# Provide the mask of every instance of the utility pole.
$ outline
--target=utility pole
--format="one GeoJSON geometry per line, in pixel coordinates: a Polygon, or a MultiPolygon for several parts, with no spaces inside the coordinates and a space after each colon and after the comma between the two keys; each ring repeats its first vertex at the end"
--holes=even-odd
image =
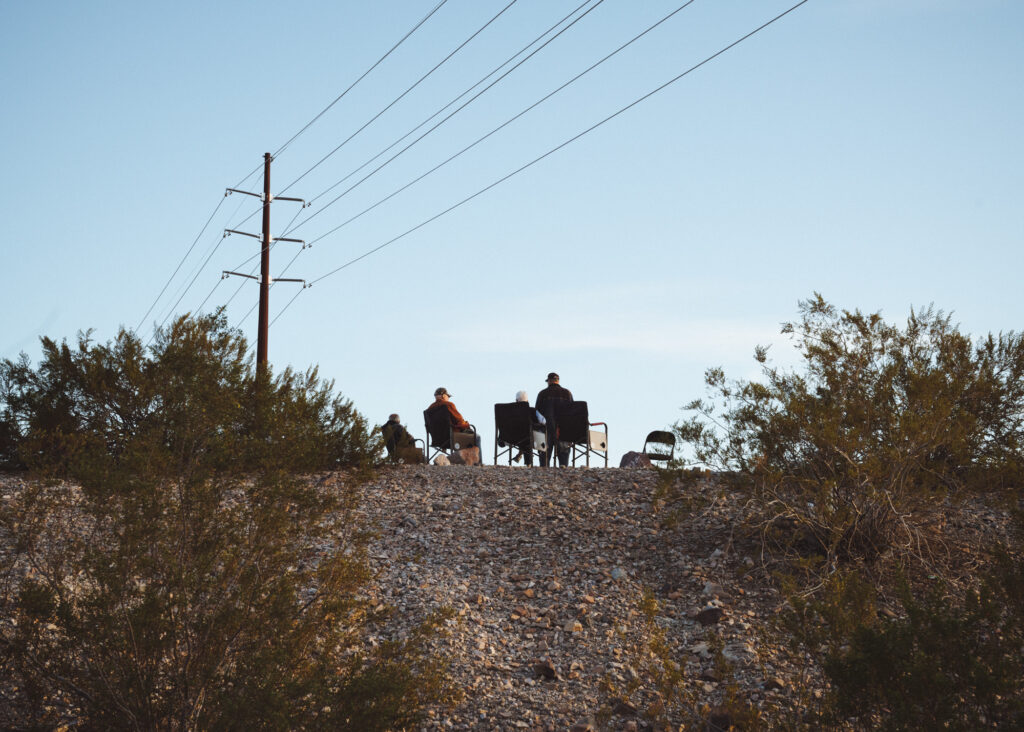
{"type": "Polygon", "coordinates": [[[271,200],[270,173],[272,157],[269,152],[264,154],[264,190],[262,214],[261,269],[259,300],[258,338],[257,355],[257,366],[262,367],[267,363],[268,347],[269,312],[270,245],[270,208],[271,200]]]}
{"type": "Polygon", "coordinates": [[[270,275],[270,249],[273,242],[282,241],[300,243],[304,250],[307,246],[303,240],[271,236],[271,204],[272,200],[298,202],[305,208],[308,204],[302,199],[279,196],[275,198],[271,193],[270,178],[272,156],[269,152],[264,154],[264,190],[262,195],[231,188],[226,189],[225,196],[236,193],[257,197],[262,200],[262,235],[229,229],[224,230],[224,237],[235,234],[257,238],[261,241],[260,260],[260,276],[230,271],[222,271],[222,279],[232,275],[257,280],[260,286],[259,293],[259,313],[257,343],[257,370],[266,369],[268,358],[269,310],[269,290],[272,282],[299,282],[306,286],[306,281],[302,279],[282,278],[272,279],[270,275]]]}

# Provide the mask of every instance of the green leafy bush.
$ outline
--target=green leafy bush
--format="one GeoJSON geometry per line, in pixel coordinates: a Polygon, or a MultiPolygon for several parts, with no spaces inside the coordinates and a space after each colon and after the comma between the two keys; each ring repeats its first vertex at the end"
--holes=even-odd
{"type": "Polygon", "coordinates": [[[903,612],[896,618],[875,613],[876,591],[853,571],[831,576],[819,594],[806,601],[793,594],[793,609],[786,624],[805,647],[815,649],[832,687],[830,703],[819,722],[830,726],[853,721],[868,729],[934,729],[973,730],[983,728],[1017,729],[1024,725],[1024,671],[1020,661],[1024,654],[1024,562],[1002,554],[977,592],[969,591],[963,596],[941,581],[915,597],[909,584],[902,582],[897,593],[903,612]]]}
{"type": "Polygon", "coordinates": [[[803,370],[787,370],[768,366],[766,349],[758,348],[755,357],[764,365],[761,381],[729,381],[719,368],[707,372],[708,398],[687,405],[696,415],[675,425],[676,432],[699,464],[732,473],[755,494],[757,514],[765,539],[776,547],[824,559],[824,567],[850,561],[873,561],[890,553],[905,554],[927,544],[927,537],[913,519],[919,509],[942,496],[974,489],[1019,485],[1024,472],[1024,339],[1013,333],[988,338],[975,345],[939,311],[912,312],[903,328],[886,323],[879,314],[840,311],[819,296],[800,304],[801,321],[784,325],[783,332],[793,335],[803,360],[803,370]]]}
{"type": "Polygon", "coordinates": [[[26,709],[44,726],[66,719],[106,729],[313,728],[387,729],[412,724],[425,705],[448,694],[443,672],[425,651],[434,623],[408,637],[372,646],[364,636],[374,613],[367,597],[366,535],[354,518],[360,477],[378,449],[362,417],[314,372],[255,373],[245,358],[247,343],[218,316],[177,320],[147,352],[133,334],[122,332],[112,344],[95,345],[83,334],[76,349],[44,339],[44,359],[36,371],[23,361],[3,363],[4,406],[16,433],[18,458],[51,480],[31,482],[0,509],[0,522],[12,549],[4,573],[4,623],[0,648],[23,690],[26,709]],[[342,467],[343,473],[303,479],[296,472],[342,467]]]}
{"type": "Polygon", "coordinates": [[[287,367],[278,377],[256,373],[246,359],[247,343],[219,314],[197,319],[182,318],[158,333],[149,352],[135,334],[122,330],[112,343],[94,344],[89,333],[80,334],[77,347],[42,338],[43,358],[38,369],[32,369],[27,357],[0,362],[0,412],[21,463],[54,475],[65,475],[72,469],[78,474],[101,459],[116,465],[131,463],[133,450],[157,447],[185,462],[200,454],[208,466],[230,465],[234,471],[264,467],[305,471],[369,465],[380,448],[366,421],[345,398],[333,394],[333,383],[320,381],[315,367],[300,375],[287,367]]]}
{"type": "Polygon", "coordinates": [[[708,398],[688,405],[696,414],[675,427],[697,463],[718,471],[721,484],[748,494],[746,520],[759,531],[766,562],[775,564],[791,609],[784,622],[800,649],[816,657],[832,688],[818,717],[799,721],[809,726],[914,729],[1018,728],[1024,724],[1024,568],[1018,544],[954,549],[945,534],[947,514],[958,510],[966,498],[989,504],[1005,497],[1019,502],[1024,468],[1024,338],[1012,332],[974,342],[955,327],[948,316],[930,309],[911,313],[903,327],[886,323],[879,314],[840,311],[818,295],[800,305],[800,320],[782,328],[796,340],[803,368],[786,370],[768,366],[766,349],[755,351],[763,370],[759,381],[729,381],[719,368],[707,372],[708,398]],[[886,609],[894,595],[902,612],[886,609]]]}

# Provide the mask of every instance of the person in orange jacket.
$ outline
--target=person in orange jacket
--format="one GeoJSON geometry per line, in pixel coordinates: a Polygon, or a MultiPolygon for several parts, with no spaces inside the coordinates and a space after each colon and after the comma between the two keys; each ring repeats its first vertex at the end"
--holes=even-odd
{"type": "MultiPolygon", "coordinates": [[[[428,406],[427,410],[432,412],[437,409],[447,409],[453,430],[461,432],[474,433],[475,440],[474,441],[475,446],[480,450],[481,446],[480,435],[474,431],[469,422],[460,414],[455,405],[451,400],[451,396],[445,387],[439,387],[434,392],[435,400],[432,404],[428,406]]],[[[482,448],[480,451],[482,465],[482,448]]]]}

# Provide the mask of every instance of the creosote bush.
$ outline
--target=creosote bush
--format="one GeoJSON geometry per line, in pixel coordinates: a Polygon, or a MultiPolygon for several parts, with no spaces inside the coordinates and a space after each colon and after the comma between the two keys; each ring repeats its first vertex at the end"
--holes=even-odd
{"type": "Polygon", "coordinates": [[[896,589],[901,612],[893,618],[876,612],[877,591],[854,571],[838,573],[829,578],[821,592],[808,599],[791,593],[792,608],[785,621],[795,638],[807,648],[816,649],[832,688],[830,703],[817,721],[825,726],[854,722],[859,729],[932,729],[973,730],[981,728],[1018,729],[1024,726],[1024,672],[1020,661],[1024,654],[1024,561],[1001,553],[978,588],[963,595],[939,578],[916,595],[905,580],[896,589]]]}
{"type": "Polygon", "coordinates": [[[975,345],[952,324],[949,317],[930,309],[911,313],[904,328],[886,323],[879,314],[840,311],[818,295],[800,304],[801,320],[784,326],[783,333],[792,334],[803,360],[803,370],[786,370],[768,366],[766,349],[758,348],[755,356],[764,365],[760,381],[728,381],[720,368],[707,371],[708,398],[687,405],[696,415],[674,426],[679,437],[689,445],[698,464],[730,472],[753,493],[766,540],[797,555],[821,557],[824,568],[851,562],[873,562],[891,553],[903,556],[927,546],[927,537],[913,517],[944,496],[1020,484],[1024,471],[1024,339],[1013,333],[990,336],[975,345]]]}
{"type": "Polygon", "coordinates": [[[436,623],[427,623],[411,637],[371,642],[367,630],[376,620],[367,592],[366,532],[354,520],[358,484],[379,449],[363,418],[312,371],[275,375],[252,370],[244,337],[218,316],[178,319],[147,350],[134,334],[122,331],[114,342],[99,346],[83,333],[76,348],[43,339],[44,357],[36,370],[25,359],[0,365],[0,406],[4,432],[3,459],[29,467],[36,478],[0,507],[0,526],[10,547],[3,578],[5,622],[0,637],[5,672],[21,690],[21,723],[53,726],[65,720],[103,729],[394,729],[413,724],[423,708],[449,694],[442,668],[424,650],[436,623]],[[298,476],[328,470],[343,470],[319,478],[298,476]]]}
{"type": "Polygon", "coordinates": [[[1024,722],[1024,562],[1019,532],[1005,544],[971,547],[968,557],[944,550],[946,514],[971,499],[981,505],[1020,504],[1024,473],[1024,338],[1012,332],[975,341],[958,331],[948,316],[931,309],[911,313],[903,327],[886,323],[879,314],[841,311],[818,296],[800,304],[800,320],[782,328],[794,338],[804,364],[798,370],[769,367],[763,347],[754,354],[763,367],[759,381],[728,381],[720,368],[707,371],[708,398],[687,405],[696,414],[674,426],[698,465],[717,471],[720,484],[747,496],[747,519],[761,540],[766,569],[773,569],[791,608],[782,617],[800,652],[810,652],[818,661],[832,688],[820,711],[809,710],[799,725],[812,728],[937,729],[1019,728],[1024,722]]]}

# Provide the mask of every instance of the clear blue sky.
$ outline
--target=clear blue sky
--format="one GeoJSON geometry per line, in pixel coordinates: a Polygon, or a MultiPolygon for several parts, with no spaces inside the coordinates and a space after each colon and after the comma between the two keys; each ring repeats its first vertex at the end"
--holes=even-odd
{"type": "MultiPolygon", "coordinates": [[[[797,301],[819,291],[836,304],[903,319],[911,307],[935,303],[973,334],[1022,329],[1024,250],[1024,5],[1019,0],[812,0],[779,22],[545,160],[371,256],[304,289],[270,329],[270,357],[276,368],[315,365],[375,423],[395,410],[422,437],[422,412],[440,384],[483,433],[486,456],[493,446],[493,405],[526,388],[533,398],[551,369],[610,429],[612,462],[679,417],[681,405],[703,394],[703,370],[720,364],[733,376],[752,376],[754,345],[770,344],[777,363],[794,361],[778,324],[795,316],[797,301]]],[[[155,299],[224,195],[322,110],[435,6],[438,0],[386,2],[0,2],[0,216],[4,222],[0,357],[39,356],[38,336],[70,339],[86,327],[106,341],[123,325],[147,336],[165,316],[228,303],[228,318],[255,341],[256,283],[218,278],[257,252],[257,240],[234,236],[217,245],[226,226],[257,231],[254,198],[227,197],[162,298],[155,299]]],[[[795,0],[697,0],[649,35],[452,163],[301,253],[285,276],[313,281],[458,202],[691,67],[789,7],[795,0]]],[[[511,117],[680,5],[682,0],[605,0],[569,30],[429,136],[329,208],[323,205],[362,176],[356,175],[300,213],[294,238],[316,239],[511,117]]],[[[519,0],[433,75],[285,194],[311,200],[440,108],[580,4],[582,0],[519,0]]],[[[387,59],[276,158],[271,177],[275,194],[306,171],[502,9],[509,0],[449,0],[387,59]]],[[[273,231],[279,236],[298,210],[281,201],[273,206],[273,231]]],[[[297,246],[281,242],[272,253],[272,272],[279,277],[297,246]]],[[[296,294],[295,284],[272,288],[272,316],[296,294]]]]}

